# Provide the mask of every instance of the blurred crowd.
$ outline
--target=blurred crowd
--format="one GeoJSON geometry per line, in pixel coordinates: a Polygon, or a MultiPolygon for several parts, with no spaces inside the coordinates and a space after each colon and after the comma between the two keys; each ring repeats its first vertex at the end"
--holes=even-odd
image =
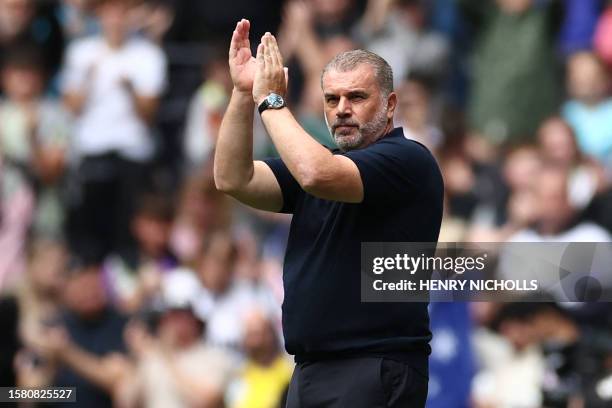
{"type": "MultiPolygon", "coordinates": [[[[0,0],[0,375],[0,386],[76,386],[79,406],[226,407],[272,408],[282,406],[294,364],[283,348],[281,331],[282,261],[291,217],[250,210],[215,190],[211,163],[217,134],[232,88],[227,65],[227,48],[236,20],[250,18],[252,47],[266,30],[275,33],[290,74],[288,103],[303,127],[322,144],[335,147],[323,118],[320,72],[327,61],[341,51],[364,47],[381,55],[392,65],[400,104],[395,119],[406,135],[427,145],[437,158],[445,179],[445,211],[440,242],[609,242],[612,227],[612,2],[603,0],[281,0],[220,2],[205,0],[0,0]]],[[[521,408],[542,407],[593,408],[612,406],[612,308],[605,303],[479,303],[436,303],[430,306],[433,340],[428,408],[521,408]]],[[[253,142],[256,159],[277,155],[257,117],[253,142]]]]}

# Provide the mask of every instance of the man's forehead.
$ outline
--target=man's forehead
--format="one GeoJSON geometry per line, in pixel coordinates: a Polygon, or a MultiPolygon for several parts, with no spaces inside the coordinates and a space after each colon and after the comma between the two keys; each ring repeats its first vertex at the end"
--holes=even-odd
{"type": "Polygon", "coordinates": [[[377,86],[374,69],[370,64],[364,63],[357,65],[353,70],[344,71],[331,68],[324,74],[322,82],[323,89],[325,93],[334,93],[344,91],[359,89],[367,89],[376,88],[377,86]]]}

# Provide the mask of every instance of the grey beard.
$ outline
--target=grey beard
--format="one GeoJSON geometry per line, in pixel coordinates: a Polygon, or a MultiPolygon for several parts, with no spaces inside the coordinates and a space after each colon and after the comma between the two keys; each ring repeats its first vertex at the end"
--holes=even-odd
{"type": "Polygon", "coordinates": [[[335,135],[330,126],[326,115],[324,115],[326,124],[330,133],[334,139],[339,149],[344,152],[361,148],[377,139],[385,128],[387,124],[387,118],[386,116],[387,110],[383,108],[379,110],[371,121],[359,127],[356,135],[350,138],[344,137],[339,137],[335,135]]]}

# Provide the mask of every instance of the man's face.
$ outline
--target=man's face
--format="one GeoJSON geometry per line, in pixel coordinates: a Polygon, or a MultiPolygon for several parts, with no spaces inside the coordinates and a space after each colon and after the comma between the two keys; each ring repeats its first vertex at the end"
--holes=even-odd
{"type": "Polygon", "coordinates": [[[606,97],[609,81],[606,72],[593,54],[584,52],[577,54],[571,57],[568,64],[567,87],[571,96],[587,104],[597,104],[606,97]]]}
{"type": "Polygon", "coordinates": [[[20,102],[30,101],[40,96],[43,91],[44,85],[43,77],[40,71],[36,68],[6,67],[0,74],[2,88],[8,97],[12,100],[20,102]]]}
{"type": "Polygon", "coordinates": [[[97,9],[97,13],[103,30],[107,36],[119,39],[123,38],[129,30],[129,22],[128,15],[131,9],[128,5],[118,1],[112,1],[100,5],[97,9]]]}
{"type": "Polygon", "coordinates": [[[136,216],[132,224],[132,231],[142,251],[146,253],[148,256],[157,257],[163,256],[168,244],[170,238],[171,228],[171,222],[154,216],[142,214],[136,216]]]}
{"type": "Polygon", "coordinates": [[[66,283],[64,298],[66,306],[72,311],[81,317],[87,319],[96,317],[107,306],[107,299],[101,274],[99,267],[86,267],[86,270],[77,273],[73,276],[69,277],[66,283]]]}
{"type": "Polygon", "coordinates": [[[373,142],[386,131],[394,112],[396,97],[394,93],[390,94],[388,98],[384,98],[375,77],[374,67],[365,63],[357,66],[354,70],[343,72],[331,69],[323,77],[323,86],[326,123],[339,148],[344,151],[362,148],[373,142]]]}
{"type": "Polygon", "coordinates": [[[244,327],[244,334],[243,345],[246,352],[251,358],[255,358],[264,356],[275,349],[276,345],[274,329],[269,319],[265,317],[262,313],[256,311],[251,313],[245,318],[244,327]]]}
{"type": "Polygon", "coordinates": [[[34,14],[33,4],[31,0],[0,0],[0,35],[9,37],[14,37],[23,31],[27,26],[31,20],[34,14]]]}

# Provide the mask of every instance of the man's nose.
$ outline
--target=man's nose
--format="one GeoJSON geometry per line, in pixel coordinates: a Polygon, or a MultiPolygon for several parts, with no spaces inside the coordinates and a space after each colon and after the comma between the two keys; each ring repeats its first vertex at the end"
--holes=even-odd
{"type": "Polygon", "coordinates": [[[346,117],[351,116],[352,112],[351,104],[348,98],[344,97],[341,97],[338,104],[338,107],[336,115],[339,117],[346,117]]]}

